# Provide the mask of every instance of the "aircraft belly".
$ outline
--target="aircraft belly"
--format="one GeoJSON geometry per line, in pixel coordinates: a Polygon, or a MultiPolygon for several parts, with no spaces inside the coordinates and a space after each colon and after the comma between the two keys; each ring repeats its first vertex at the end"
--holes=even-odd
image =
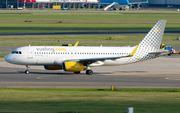
{"type": "Polygon", "coordinates": [[[113,66],[122,65],[126,64],[129,59],[130,58],[123,58],[119,59],[113,60],[108,60],[104,61],[104,66],[113,66]]]}

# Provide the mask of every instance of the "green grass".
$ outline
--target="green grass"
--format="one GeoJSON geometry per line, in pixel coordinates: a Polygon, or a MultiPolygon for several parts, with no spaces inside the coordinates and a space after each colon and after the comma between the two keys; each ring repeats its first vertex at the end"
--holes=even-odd
{"type": "Polygon", "coordinates": [[[74,14],[66,14],[62,13],[56,14],[7,14],[1,14],[0,19],[0,32],[48,32],[63,31],[61,32],[68,31],[114,31],[141,30],[150,30],[156,22],[156,21],[160,19],[164,19],[168,20],[166,28],[166,30],[180,30],[180,23],[179,19],[180,17],[180,13],[178,14],[148,14],[120,14],[116,13],[110,14],[100,14],[92,12],[90,13],[92,14],[74,14]],[[24,21],[29,20],[33,22],[26,22],[24,21]],[[58,22],[62,21],[62,23],[58,22]]]}
{"type": "Polygon", "coordinates": [[[51,89],[19,88],[15,89],[7,88],[0,88],[0,101],[1,107],[0,105],[1,112],[58,112],[74,112],[78,111],[82,113],[120,113],[126,113],[127,107],[134,107],[134,111],[137,113],[179,113],[180,107],[179,109],[180,103],[180,89],[116,89],[119,91],[108,91],[106,88],[106,91],[98,91],[98,89],[51,89]]]}
{"type": "MultiPolygon", "coordinates": [[[[7,42],[3,43],[5,42],[0,42],[0,45],[7,46],[11,45],[12,46],[18,46],[16,45],[21,46],[28,46],[30,44],[32,46],[61,46],[63,44],[67,44],[65,43],[69,44],[67,43],[73,44],[70,42],[60,43],[56,42],[58,43],[54,42],[15,42],[17,43],[11,42],[7,42]]],[[[108,46],[133,46],[139,44],[137,43],[130,43],[126,42],[122,43],[116,42],[110,42],[112,43],[108,42],[109,43],[105,42],[82,42],[78,45],[85,46],[101,46],[99,45],[108,46]]],[[[175,44],[175,45],[179,44],[180,46],[180,43],[179,43],[175,44]]],[[[170,44],[169,42],[168,44],[170,44]]]]}
{"type": "MultiPolygon", "coordinates": [[[[54,32],[77,31],[129,31],[133,30],[137,31],[142,30],[147,30],[147,31],[151,29],[155,23],[153,24],[102,24],[84,23],[70,23],[72,24],[66,23],[56,23],[48,24],[50,23],[40,24],[34,24],[24,23],[22,24],[18,23],[16,24],[1,24],[0,31],[1,32],[3,33],[8,32],[54,32]]],[[[167,23],[166,30],[180,30],[180,25],[179,23],[177,24],[168,24],[167,23]]]]}
{"type": "Polygon", "coordinates": [[[41,20],[50,19],[57,20],[66,19],[71,20],[78,19],[82,19],[93,20],[91,19],[98,20],[107,20],[105,19],[111,20],[115,19],[122,20],[138,20],[136,19],[145,20],[143,19],[150,20],[166,19],[173,20],[178,20],[180,16],[180,12],[179,14],[108,14],[100,14],[96,13],[86,14],[87,13],[83,14],[65,14],[61,13],[57,14],[45,14],[41,13],[37,14],[21,14],[17,13],[19,14],[1,14],[4,15],[0,17],[0,20],[17,20],[36,19],[43,19],[41,20]]]}
{"type": "MultiPolygon", "coordinates": [[[[64,41],[110,41],[109,38],[109,37],[113,37],[115,39],[111,41],[140,41],[146,36],[144,35],[115,35],[103,36],[99,35],[101,36],[41,36],[35,37],[37,36],[33,37],[0,37],[0,41],[59,41],[57,40],[64,41]]],[[[180,41],[176,40],[179,35],[164,35],[163,37],[163,41],[177,41],[177,43],[180,41]]]]}
{"type": "Polygon", "coordinates": [[[0,58],[3,58],[9,54],[10,53],[2,53],[4,54],[0,54],[0,58]]]}
{"type": "MultiPolygon", "coordinates": [[[[137,45],[143,39],[145,35],[115,35],[111,36],[49,36],[31,37],[0,37],[0,41],[7,41],[5,42],[0,42],[0,45],[18,45],[22,46],[22,45],[26,46],[30,44],[34,46],[39,45],[44,45],[59,46],[63,44],[68,43],[75,44],[76,41],[80,41],[79,45],[90,46],[101,46],[99,45],[107,46],[111,45],[112,46],[126,46],[130,45],[131,46],[137,45]],[[113,37],[115,39],[113,40],[109,40],[109,37],[113,37]],[[123,41],[121,42],[115,42],[117,41],[123,41]],[[55,42],[50,42],[52,41],[57,41],[55,42]],[[13,41],[17,41],[18,42],[13,42],[13,41]],[[63,41],[67,41],[68,42],[63,42],[63,41]],[[83,42],[83,41],[87,41],[88,42],[83,42]],[[60,43],[58,41],[59,39],[60,43]],[[40,42],[35,42],[38,41],[40,42]],[[70,42],[73,41],[75,42],[70,42]]],[[[177,37],[179,37],[179,35],[164,35],[163,40],[164,41],[175,41],[173,42],[164,42],[162,43],[167,43],[173,45],[180,45],[180,41],[176,40],[177,37]]]]}

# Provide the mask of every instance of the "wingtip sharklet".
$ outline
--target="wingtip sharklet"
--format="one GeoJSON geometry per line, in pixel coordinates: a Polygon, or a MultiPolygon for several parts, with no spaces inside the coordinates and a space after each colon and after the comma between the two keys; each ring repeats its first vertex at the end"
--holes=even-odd
{"type": "Polygon", "coordinates": [[[78,40],[74,46],[75,47],[77,47],[79,43],[79,42],[78,40]]]}

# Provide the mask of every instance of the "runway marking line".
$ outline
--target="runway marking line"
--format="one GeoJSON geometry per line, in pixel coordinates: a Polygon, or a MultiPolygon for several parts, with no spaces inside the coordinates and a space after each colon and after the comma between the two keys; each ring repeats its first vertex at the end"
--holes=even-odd
{"type": "Polygon", "coordinates": [[[180,78],[170,78],[166,77],[165,79],[170,80],[180,80],[180,78]]]}

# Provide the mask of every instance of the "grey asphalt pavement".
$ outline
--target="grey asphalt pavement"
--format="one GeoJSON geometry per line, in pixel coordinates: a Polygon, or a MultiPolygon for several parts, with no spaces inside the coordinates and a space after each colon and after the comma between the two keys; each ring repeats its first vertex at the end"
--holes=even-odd
{"type": "Polygon", "coordinates": [[[30,66],[30,74],[25,74],[24,72],[26,68],[22,66],[10,64],[6,62],[1,57],[0,64],[0,87],[17,88],[22,88],[26,87],[35,88],[110,88],[111,84],[117,88],[173,88],[180,88],[180,72],[179,68],[180,62],[180,58],[161,57],[156,59],[138,63],[128,65],[120,66],[111,66],[93,67],[94,75],[86,75],[84,71],[80,74],[76,75],[72,73],[62,71],[52,71],[44,70],[43,66],[30,66]]]}

